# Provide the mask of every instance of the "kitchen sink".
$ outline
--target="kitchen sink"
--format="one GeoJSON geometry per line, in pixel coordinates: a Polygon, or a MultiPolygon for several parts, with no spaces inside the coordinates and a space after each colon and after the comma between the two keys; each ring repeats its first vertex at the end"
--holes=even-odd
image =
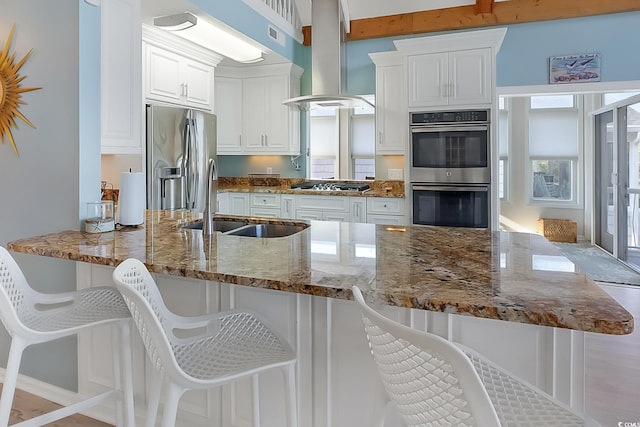
{"type": "Polygon", "coordinates": [[[232,231],[225,233],[228,235],[263,238],[272,238],[290,236],[306,229],[309,225],[287,224],[281,224],[264,223],[260,224],[250,224],[232,231]]]}
{"type": "MultiPolygon", "coordinates": [[[[213,220],[213,230],[218,232],[225,233],[234,230],[247,225],[246,222],[239,221],[215,220],[213,220]]],[[[180,227],[182,228],[200,230],[202,230],[203,226],[203,221],[199,221],[197,222],[180,227]]]]}

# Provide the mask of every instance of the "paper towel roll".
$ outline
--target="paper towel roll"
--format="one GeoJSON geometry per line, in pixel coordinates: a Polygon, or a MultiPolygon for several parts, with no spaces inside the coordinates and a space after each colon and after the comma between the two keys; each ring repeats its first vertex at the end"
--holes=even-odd
{"type": "Polygon", "coordinates": [[[145,182],[143,173],[139,172],[134,173],[130,172],[123,172],[121,175],[121,180],[118,205],[119,217],[119,223],[122,225],[139,225],[144,223],[145,205],[146,196],[145,193],[145,182]]]}

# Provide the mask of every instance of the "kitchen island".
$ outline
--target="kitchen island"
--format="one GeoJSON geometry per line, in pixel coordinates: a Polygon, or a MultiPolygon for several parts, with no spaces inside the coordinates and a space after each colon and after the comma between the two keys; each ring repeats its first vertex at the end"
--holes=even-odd
{"type": "MultiPolygon", "coordinates": [[[[582,409],[584,381],[583,346],[584,333],[628,334],[633,330],[633,317],[583,273],[568,270],[576,268],[540,235],[479,230],[311,221],[308,228],[290,236],[275,238],[243,237],[220,233],[204,237],[200,231],[182,227],[199,219],[189,212],[149,211],[144,226],[99,234],[68,231],[9,242],[9,250],[77,261],[79,287],[99,285],[109,281],[113,266],[130,257],[141,259],[154,274],[170,309],[187,316],[234,307],[249,307],[261,312],[298,352],[298,391],[300,426],[326,426],[371,425],[382,400],[382,391],[371,360],[356,308],[351,301],[351,286],[358,285],[372,304],[385,314],[401,322],[468,345],[577,409],[582,409]]],[[[241,401],[251,393],[241,386],[220,394],[187,395],[180,416],[189,425],[237,425],[251,414],[241,401]],[[213,409],[222,401],[234,403],[234,411],[213,409]]],[[[280,395],[269,390],[283,386],[281,377],[260,378],[264,387],[265,423],[277,425],[285,410],[280,395]]],[[[81,361],[107,356],[100,351],[99,339],[80,342],[81,361]]],[[[138,353],[137,395],[145,396],[144,357],[138,353]]],[[[81,391],[98,387],[95,374],[81,383],[81,391]]],[[[241,217],[227,217],[232,220],[280,223],[284,221],[241,217]]]]}

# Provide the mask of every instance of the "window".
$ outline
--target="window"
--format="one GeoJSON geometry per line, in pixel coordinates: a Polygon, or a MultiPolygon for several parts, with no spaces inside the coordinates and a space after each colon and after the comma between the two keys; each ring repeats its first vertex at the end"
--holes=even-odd
{"type": "Polygon", "coordinates": [[[338,121],[337,110],[327,108],[325,109],[316,109],[310,111],[310,148],[309,152],[310,160],[310,166],[309,179],[330,179],[336,177],[337,173],[337,165],[338,121]]]}
{"type": "Polygon", "coordinates": [[[375,176],[375,111],[373,107],[367,107],[365,108],[354,108],[351,117],[351,158],[352,162],[351,166],[352,174],[352,178],[356,180],[362,180],[375,176]]]}
{"type": "MultiPolygon", "coordinates": [[[[309,179],[348,179],[363,180],[375,176],[375,109],[372,107],[343,110],[328,108],[310,110],[310,116],[309,179]]],[[[373,96],[366,96],[373,103],[373,96]]]]}
{"type": "Polygon", "coordinates": [[[508,176],[508,158],[509,152],[508,148],[509,142],[509,112],[507,108],[508,100],[501,96],[499,99],[498,124],[499,165],[499,179],[498,183],[499,197],[501,199],[509,198],[506,195],[507,190],[506,189],[507,184],[504,179],[508,176]]]}
{"type": "Polygon", "coordinates": [[[544,202],[577,203],[577,193],[576,189],[578,160],[579,156],[579,112],[573,95],[548,95],[543,96],[532,96],[530,100],[529,123],[529,156],[531,171],[531,196],[533,201],[544,202]]]}

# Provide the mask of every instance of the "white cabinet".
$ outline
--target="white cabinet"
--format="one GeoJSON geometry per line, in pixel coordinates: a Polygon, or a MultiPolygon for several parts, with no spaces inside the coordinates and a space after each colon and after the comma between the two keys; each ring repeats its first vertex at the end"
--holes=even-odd
{"type": "Polygon", "coordinates": [[[215,77],[215,92],[214,101],[215,113],[217,117],[217,154],[240,154],[242,151],[242,80],[237,78],[215,77]]]}
{"type": "Polygon", "coordinates": [[[294,219],[296,218],[296,196],[288,194],[281,194],[281,218],[294,219]]]}
{"type": "Polygon", "coordinates": [[[376,154],[388,155],[389,154],[402,155],[406,153],[408,130],[408,118],[406,94],[406,73],[404,65],[395,65],[391,66],[376,66],[376,154]]]}
{"type": "Polygon", "coordinates": [[[243,122],[247,123],[243,130],[246,151],[266,153],[288,151],[289,142],[287,129],[288,125],[289,107],[283,105],[282,101],[287,98],[287,90],[288,80],[285,75],[264,77],[248,78],[243,81],[243,100],[242,104],[243,114],[243,122]]]}
{"type": "Polygon", "coordinates": [[[149,100],[154,100],[212,111],[213,103],[214,67],[177,54],[153,45],[146,45],[146,76],[145,97],[149,100]]]}
{"type": "Polygon", "coordinates": [[[282,105],[283,100],[299,95],[301,68],[292,64],[273,64],[264,66],[242,67],[220,67],[216,71],[216,87],[221,86],[221,93],[215,96],[222,105],[220,111],[225,120],[219,118],[219,135],[218,154],[271,155],[298,155],[300,151],[300,114],[298,110],[282,105]]]}
{"type": "Polygon", "coordinates": [[[327,196],[301,195],[297,197],[296,206],[296,218],[310,220],[343,221],[351,221],[350,204],[350,197],[336,196],[327,196]]]}
{"type": "Polygon", "coordinates": [[[229,214],[234,215],[249,215],[249,193],[229,193],[229,203],[230,209],[229,214]]]}
{"type": "Polygon", "coordinates": [[[350,222],[359,222],[363,223],[367,222],[366,198],[360,197],[350,197],[350,211],[351,217],[350,222]]]}
{"type": "Polygon", "coordinates": [[[250,216],[279,218],[281,215],[281,199],[280,194],[262,193],[250,193],[250,216]]]}
{"type": "Polygon", "coordinates": [[[420,107],[475,104],[488,104],[492,102],[492,80],[491,65],[492,57],[490,48],[483,48],[448,52],[434,53],[409,56],[407,60],[408,76],[408,87],[409,107],[420,107]]]}
{"type": "Polygon", "coordinates": [[[101,18],[101,74],[100,78],[101,86],[101,154],[141,154],[142,111],[143,107],[141,102],[142,86],[141,57],[140,0],[114,0],[102,3],[100,8],[101,18]]]}
{"type": "Polygon", "coordinates": [[[384,198],[372,197],[367,199],[367,223],[397,225],[401,225],[405,224],[405,206],[404,208],[405,198],[384,198]]]}

